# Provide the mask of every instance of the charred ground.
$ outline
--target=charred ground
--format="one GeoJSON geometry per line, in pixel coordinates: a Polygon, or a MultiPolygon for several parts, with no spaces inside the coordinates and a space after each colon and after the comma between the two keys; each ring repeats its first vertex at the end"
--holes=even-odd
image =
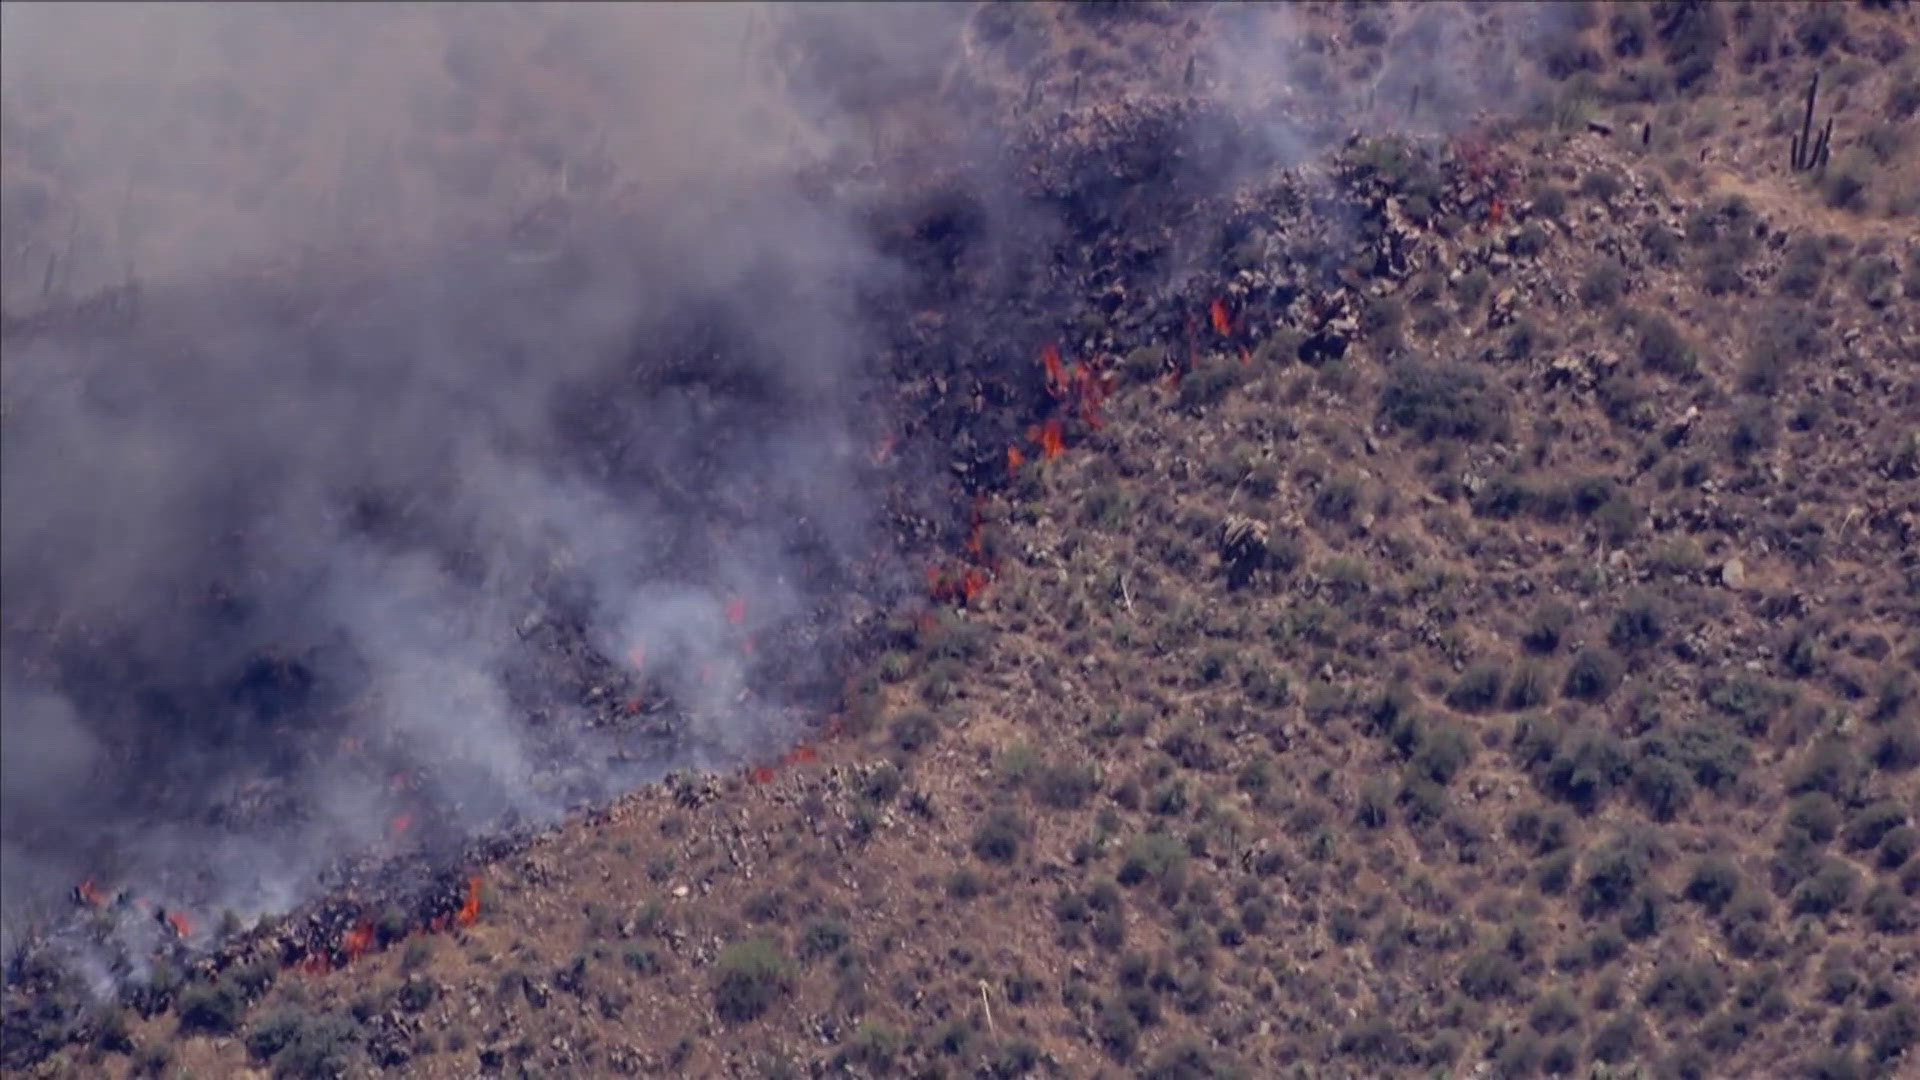
{"type": "MultiPolygon", "coordinates": [[[[1231,1075],[1578,1074],[1893,1076],[1913,1062],[1920,626],[1920,383],[1920,253],[1913,245],[1914,25],[1905,7],[1593,3],[1528,52],[1544,70],[1532,113],[1429,137],[1355,136],[1332,122],[1277,143],[1233,110],[1183,99],[1077,103],[1015,143],[1028,178],[1015,201],[1055,224],[1020,243],[986,242],[1009,211],[960,176],[926,178],[875,206],[871,226],[916,272],[874,303],[894,332],[871,373],[876,482],[893,482],[890,528],[907,563],[979,570],[986,587],[955,605],[836,577],[847,656],[805,749],[731,775],[682,774],[563,825],[319,904],[186,965],[177,983],[90,1014],[52,970],[9,972],[8,1064],[64,1073],[499,1074],[1231,1075]],[[1834,158],[1822,172],[1790,167],[1806,80],[1817,67],[1834,99],[1834,158]],[[1061,377],[1083,364],[1107,388],[1097,413],[1061,377]]],[[[1165,8],[988,9],[968,31],[983,78],[979,93],[1009,110],[1100,94],[1138,37],[1188,25],[1165,8]]],[[[1440,35],[1411,8],[1314,9],[1302,38],[1330,86],[1388,85],[1394,57],[1440,35]]],[[[616,702],[628,690],[556,620],[538,684],[616,702]]],[[[272,666],[241,671],[264,702],[303,680],[272,666]]],[[[1147,51],[1172,86],[1207,78],[1180,54],[1147,51]]]]}

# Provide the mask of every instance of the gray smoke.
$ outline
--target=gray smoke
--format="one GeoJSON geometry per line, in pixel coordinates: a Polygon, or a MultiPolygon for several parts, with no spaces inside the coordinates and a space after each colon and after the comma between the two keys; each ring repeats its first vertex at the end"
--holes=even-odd
{"type": "Polygon", "coordinates": [[[948,10],[788,12],[734,4],[573,7],[9,5],[4,9],[6,181],[4,436],[4,893],[8,946],[82,878],[246,915],[284,908],[336,857],[378,845],[408,806],[433,805],[453,832],[545,817],[638,776],[604,764],[643,756],[644,732],[599,729],[612,704],[555,691],[569,682],[621,681],[673,696],[688,721],[662,762],[723,765],[794,731],[793,701],[747,693],[756,635],[804,623],[823,601],[820,583],[874,550],[873,502],[858,473],[872,439],[857,379],[873,346],[858,305],[894,276],[848,208],[816,181],[872,147],[852,108],[919,79],[955,27],[948,10]],[[826,73],[816,63],[819,41],[838,40],[863,66],[826,73]],[[271,804],[238,821],[194,811],[247,805],[254,793],[271,804]],[[61,305],[106,296],[93,317],[61,318],[61,305]]]}

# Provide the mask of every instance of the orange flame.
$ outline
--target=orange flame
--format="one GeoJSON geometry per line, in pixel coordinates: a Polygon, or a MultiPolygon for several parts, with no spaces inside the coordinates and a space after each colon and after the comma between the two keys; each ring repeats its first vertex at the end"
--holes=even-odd
{"type": "Polygon", "coordinates": [[[787,756],[786,763],[790,765],[811,762],[817,759],[817,751],[811,745],[802,743],[794,747],[787,756]]]}
{"type": "Polygon", "coordinates": [[[743,599],[735,598],[727,602],[725,609],[725,614],[728,622],[736,626],[743,625],[746,618],[746,607],[743,599]]]}
{"type": "Polygon", "coordinates": [[[75,892],[78,898],[86,904],[97,908],[105,906],[106,900],[105,896],[100,892],[92,879],[87,879],[77,886],[75,892]]]}
{"type": "Polygon", "coordinates": [[[897,445],[897,435],[888,435],[877,445],[871,456],[872,463],[876,465],[883,465],[889,462],[893,458],[897,445]]]}
{"type": "Polygon", "coordinates": [[[1499,196],[1494,196],[1489,204],[1488,220],[1489,224],[1496,227],[1500,225],[1504,218],[1504,202],[1499,196]]]}
{"type": "Polygon", "coordinates": [[[1046,373],[1047,389],[1056,398],[1062,397],[1067,387],[1060,351],[1055,343],[1049,342],[1043,347],[1042,358],[1046,373]]]}
{"type": "Polygon", "coordinates": [[[412,814],[402,813],[394,817],[391,823],[391,835],[396,838],[403,836],[411,829],[413,822],[412,814]]]}
{"type": "Polygon", "coordinates": [[[1007,451],[1007,459],[1009,474],[1016,473],[1026,462],[1025,454],[1016,446],[1008,446],[1007,451]]]}
{"type": "Polygon", "coordinates": [[[774,770],[770,767],[762,765],[754,767],[749,774],[750,782],[757,785],[763,785],[771,782],[775,776],[774,770]]]}
{"type": "Polygon", "coordinates": [[[1037,440],[1042,450],[1042,457],[1050,460],[1061,456],[1065,447],[1062,426],[1059,418],[1050,419],[1040,428],[1037,440]]]}
{"type": "Polygon", "coordinates": [[[456,923],[462,927],[471,927],[478,921],[480,910],[481,878],[473,875],[469,880],[465,902],[456,915],[456,923]]]}
{"type": "Polygon", "coordinates": [[[177,936],[184,939],[191,935],[192,929],[190,920],[183,914],[177,911],[172,911],[165,914],[166,922],[177,936]]]}
{"type": "Polygon", "coordinates": [[[970,603],[976,599],[985,589],[990,579],[984,571],[977,568],[969,568],[963,576],[962,585],[965,600],[970,603]]]}
{"type": "Polygon", "coordinates": [[[1230,316],[1226,304],[1221,299],[1214,299],[1211,303],[1209,309],[1211,319],[1214,330],[1221,336],[1229,336],[1232,331],[1230,316]]]}
{"type": "Polygon", "coordinates": [[[631,716],[637,715],[644,711],[645,703],[644,695],[637,694],[628,698],[623,704],[622,709],[624,715],[631,716]]]}
{"type": "Polygon", "coordinates": [[[374,931],[371,924],[363,921],[357,925],[344,937],[342,945],[343,952],[349,962],[356,960],[371,948],[374,938],[374,931]]]}
{"type": "Polygon", "coordinates": [[[321,975],[328,973],[332,968],[325,954],[315,953],[307,956],[300,964],[300,970],[306,974],[321,975]]]}

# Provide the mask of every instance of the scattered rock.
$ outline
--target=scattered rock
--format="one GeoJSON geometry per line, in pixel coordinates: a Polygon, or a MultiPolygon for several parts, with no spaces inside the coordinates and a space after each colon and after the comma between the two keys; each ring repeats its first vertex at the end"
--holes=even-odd
{"type": "Polygon", "coordinates": [[[1743,562],[1737,557],[1726,561],[1720,568],[1720,580],[1726,587],[1737,590],[1743,588],[1746,580],[1746,574],[1743,562]]]}

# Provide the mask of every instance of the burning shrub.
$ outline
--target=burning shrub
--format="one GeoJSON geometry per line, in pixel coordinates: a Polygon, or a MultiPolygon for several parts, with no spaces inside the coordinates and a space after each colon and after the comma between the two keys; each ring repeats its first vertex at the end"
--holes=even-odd
{"type": "Polygon", "coordinates": [[[733,1023],[749,1022],[760,1017],[789,992],[791,980],[787,961],[776,941],[767,937],[757,937],[728,945],[717,962],[713,990],[715,1010],[723,1020],[733,1023]]]}

